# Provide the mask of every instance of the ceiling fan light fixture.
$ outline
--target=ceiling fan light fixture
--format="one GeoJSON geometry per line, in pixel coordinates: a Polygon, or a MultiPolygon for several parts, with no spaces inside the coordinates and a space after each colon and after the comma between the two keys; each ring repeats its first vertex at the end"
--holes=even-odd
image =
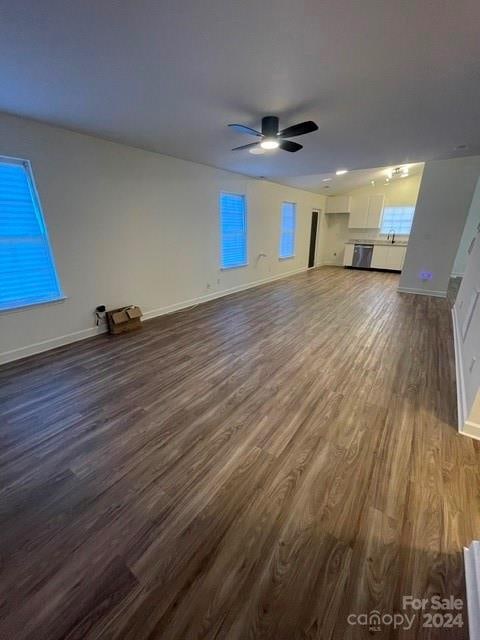
{"type": "Polygon", "coordinates": [[[256,137],[258,141],[235,147],[231,151],[242,151],[246,149],[253,153],[262,153],[259,151],[251,151],[253,148],[259,148],[265,151],[278,149],[292,153],[300,151],[304,146],[288,139],[293,137],[302,136],[318,130],[318,125],[312,121],[306,121],[293,125],[279,131],[279,120],[277,116],[266,116],[262,118],[261,132],[244,125],[236,123],[232,123],[227,125],[237,132],[256,137]]]}
{"type": "Polygon", "coordinates": [[[409,165],[404,165],[402,166],[398,166],[394,168],[391,168],[386,171],[386,174],[389,180],[393,180],[399,178],[403,178],[408,177],[409,173],[409,165]]]}
{"type": "Polygon", "coordinates": [[[260,148],[267,150],[272,150],[278,148],[280,145],[279,141],[275,139],[271,138],[264,138],[260,144],[260,148]]]}

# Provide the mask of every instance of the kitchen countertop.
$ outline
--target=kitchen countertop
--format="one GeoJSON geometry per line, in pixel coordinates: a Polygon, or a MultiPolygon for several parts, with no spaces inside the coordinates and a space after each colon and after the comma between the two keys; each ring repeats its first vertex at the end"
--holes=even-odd
{"type": "Polygon", "coordinates": [[[347,244],[361,244],[386,245],[390,245],[404,247],[408,245],[408,241],[396,240],[393,244],[390,240],[372,239],[350,239],[344,243],[347,244]]]}

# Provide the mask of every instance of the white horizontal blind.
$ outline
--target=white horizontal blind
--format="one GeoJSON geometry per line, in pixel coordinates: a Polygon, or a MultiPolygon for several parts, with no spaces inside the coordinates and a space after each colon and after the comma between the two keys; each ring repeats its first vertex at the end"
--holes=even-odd
{"type": "Polygon", "coordinates": [[[384,208],[380,233],[384,234],[395,233],[399,235],[409,235],[410,233],[415,211],[415,206],[391,206],[384,208]]]}
{"type": "Polygon", "coordinates": [[[245,196],[236,194],[226,193],[222,193],[220,199],[221,235],[221,267],[225,269],[243,266],[247,266],[247,232],[246,209],[245,196]]]}
{"type": "Polygon", "coordinates": [[[45,225],[28,163],[0,158],[0,311],[59,299],[63,297],[57,276],[45,225]]]}
{"type": "Polygon", "coordinates": [[[295,252],[295,240],[296,218],[296,203],[284,202],[283,201],[281,209],[281,228],[280,237],[279,258],[289,258],[294,256],[295,252]]]}

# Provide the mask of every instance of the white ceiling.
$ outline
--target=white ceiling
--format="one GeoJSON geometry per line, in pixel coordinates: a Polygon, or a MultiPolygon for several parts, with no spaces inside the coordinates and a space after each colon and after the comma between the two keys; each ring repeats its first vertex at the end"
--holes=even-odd
{"type": "Polygon", "coordinates": [[[183,158],[282,182],[292,177],[326,173],[341,167],[356,169],[480,153],[480,2],[476,0],[360,0],[204,0],[84,0],[75,3],[62,0],[0,0],[0,109],[183,158]],[[246,152],[231,152],[232,147],[251,141],[226,127],[230,121],[258,127],[263,114],[279,115],[281,127],[311,118],[320,125],[319,131],[297,139],[306,147],[295,155],[277,150],[258,157],[246,152]],[[453,151],[459,144],[469,144],[468,151],[453,151]]]}
{"type": "MultiPolygon", "coordinates": [[[[387,178],[389,178],[391,170],[396,168],[396,164],[391,166],[356,170],[350,171],[346,174],[337,176],[334,172],[302,176],[288,177],[284,178],[284,183],[298,188],[323,194],[327,196],[336,195],[349,192],[354,189],[371,185],[372,180],[378,185],[384,185],[387,178]]],[[[423,173],[424,163],[403,164],[401,167],[408,167],[408,176],[410,177],[423,173]]],[[[403,178],[398,177],[393,180],[400,180],[403,178]]]]}

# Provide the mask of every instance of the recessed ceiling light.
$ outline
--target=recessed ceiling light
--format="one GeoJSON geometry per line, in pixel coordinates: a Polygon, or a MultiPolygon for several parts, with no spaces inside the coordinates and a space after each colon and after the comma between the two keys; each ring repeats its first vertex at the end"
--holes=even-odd
{"type": "Polygon", "coordinates": [[[332,180],[332,178],[326,178],[322,179],[323,182],[327,182],[332,180]]]}
{"type": "Polygon", "coordinates": [[[263,149],[270,150],[278,148],[280,144],[278,140],[270,138],[265,138],[260,144],[260,145],[263,149]]]}
{"type": "Polygon", "coordinates": [[[340,169],[336,171],[336,174],[337,176],[346,174],[347,172],[348,174],[348,170],[344,169],[340,169]]]}
{"type": "Polygon", "coordinates": [[[375,184],[375,180],[371,180],[371,185],[374,186],[375,184]]]}
{"type": "Polygon", "coordinates": [[[259,146],[257,146],[252,148],[248,151],[252,154],[256,155],[260,155],[265,153],[265,150],[259,146]]]}

